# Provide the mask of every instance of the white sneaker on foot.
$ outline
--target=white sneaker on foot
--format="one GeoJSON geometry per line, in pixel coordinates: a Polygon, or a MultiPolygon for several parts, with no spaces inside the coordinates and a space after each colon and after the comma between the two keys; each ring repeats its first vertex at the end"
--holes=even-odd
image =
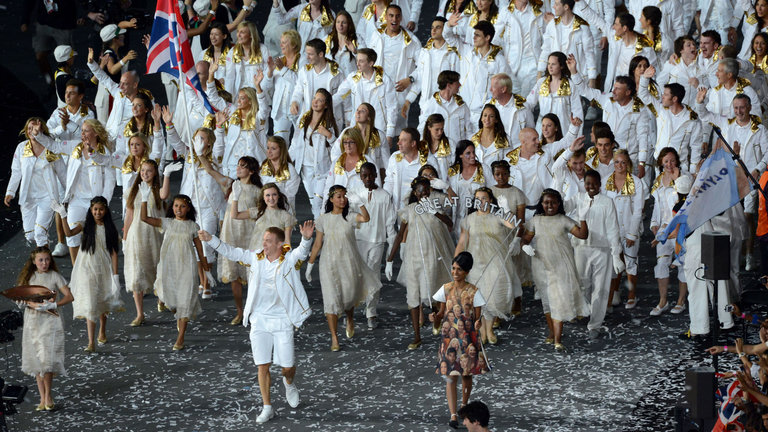
{"type": "Polygon", "coordinates": [[[752,253],[748,253],[746,256],[746,261],[745,270],[748,271],[752,271],[757,270],[758,265],[757,265],[759,261],[756,258],[752,253]]]}
{"type": "Polygon", "coordinates": [[[52,253],[52,256],[57,257],[62,257],[67,256],[69,252],[68,248],[65,244],[61,243],[57,243],[52,253]]]}
{"type": "Polygon", "coordinates": [[[295,384],[288,384],[286,379],[287,378],[283,377],[283,383],[285,387],[285,394],[289,405],[293,408],[298,407],[300,401],[298,389],[297,389],[295,384]]]}
{"type": "Polygon", "coordinates": [[[268,421],[274,417],[275,415],[271,405],[265,405],[263,408],[261,413],[257,416],[256,421],[258,423],[264,423],[268,421]]]}

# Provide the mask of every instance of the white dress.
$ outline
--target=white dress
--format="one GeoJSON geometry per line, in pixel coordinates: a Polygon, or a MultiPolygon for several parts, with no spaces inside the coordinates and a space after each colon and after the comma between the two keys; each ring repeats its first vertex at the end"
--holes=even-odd
{"type": "Polygon", "coordinates": [[[465,217],[461,222],[461,229],[467,232],[468,236],[466,251],[472,254],[474,261],[473,267],[467,276],[467,281],[478,287],[482,295],[486,300],[484,311],[485,318],[498,317],[506,317],[511,310],[514,298],[522,295],[522,290],[508,248],[509,243],[514,239],[515,232],[504,225],[501,218],[489,213],[485,214],[476,211],[465,217]]]}
{"type": "Polygon", "coordinates": [[[561,213],[553,216],[536,215],[526,223],[526,231],[536,233],[531,244],[535,250],[535,254],[532,258],[532,264],[534,280],[542,298],[545,313],[549,311],[553,320],[568,321],[578,316],[589,316],[589,310],[579,286],[579,281],[574,258],[573,248],[570,242],[568,234],[578,223],[561,213]]]}
{"type": "MultiPolygon", "coordinates": [[[[267,228],[272,227],[278,227],[282,229],[291,228],[296,224],[296,218],[288,211],[280,209],[265,209],[264,214],[259,217],[257,208],[250,208],[249,210],[251,219],[255,221],[250,242],[247,248],[251,250],[259,250],[263,248],[263,236],[267,228]]],[[[289,243],[290,238],[286,238],[286,243],[289,243]]]]}
{"type": "MultiPolygon", "coordinates": [[[[222,222],[220,237],[221,240],[235,247],[245,248],[250,244],[254,225],[252,220],[240,220],[232,218],[232,207],[234,195],[230,193],[226,212],[222,222]]],[[[222,283],[229,283],[234,281],[238,281],[243,284],[247,283],[248,277],[248,269],[243,265],[221,256],[218,261],[218,266],[217,270],[218,276],[222,283]]],[[[239,197],[238,206],[238,211],[245,211],[255,206],[261,190],[258,186],[250,184],[241,183],[242,191],[239,197]]]]}
{"type": "MultiPolygon", "coordinates": [[[[158,229],[142,221],[140,217],[141,199],[140,194],[136,194],[133,205],[133,219],[123,246],[124,258],[124,272],[126,292],[136,292],[147,294],[152,293],[154,284],[162,239],[162,235],[158,229]]],[[[154,197],[150,196],[147,205],[147,212],[149,217],[157,218],[161,216],[161,210],[156,207],[154,197]]]]}
{"type": "Polygon", "coordinates": [[[358,250],[354,233],[354,227],[356,223],[357,213],[349,212],[345,220],[341,214],[334,214],[330,213],[322,213],[316,221],[316,230],[324,234],[323,239],[322,254],[319,267],[320,279],[324,308],[324,313],[339,315],[355,306],[364,300],[367,296],[380,290],[381,286],[379,275],[369,268],[360,255],[358,250]]]}
{"type": "Polygon", "coordinates": [[[76,259],[71,275],[70,289],[74,298],[73,305],[73,317],[96,321],[105,313],[116,311],[111,308],[109,298],[111,293],[112,277],[112,261],[110,253],[107,251],[104,225],[96,225],[95,234],[95,251],[87,252],[81,247],[76,259]]]}
{"type": "MultiPolygon", "coordinates": [[[[22,343],[22,362],[21,369],[23,373],[34,376],[50,373],[65,375],[66,371],[64,365],[64,348],[65,336],[61,316],[55,316],[47,312],[40,312],[28,307],[24,311],[22,343]]],[[[44,286],[58,293],[60,288],[67,285],[66,281],[58,272],[49,271],[45,273],[34,272],[29,281],[29,285],[39,285],[44,286]]]]}
{"type": "Polygon", "coordinates": [[[198,273],[196,253],[193,241],[197,236],[198,226],[194,221],[161,218],[164,235],[157,271],[157,278],[154,285],[156,294],[163,303],[171,310],[176,310],[176,319],[194,319],[201,310],[198,293],[198,273]]]}
{"type": "Polygon", "coordinates": [[[406,287],[408,308],[416,308],[421,304],[430,305],[433,296],[439,287],[452,280],[450,269],[455,246],[452,240],[447,226],[434,215],[424,211],[423,204],[417,203],[411,203],[399,211],[399,219],[404,223],[408,223],[408,242],[403,244],[402,265],[396,281],[406,287]]]}

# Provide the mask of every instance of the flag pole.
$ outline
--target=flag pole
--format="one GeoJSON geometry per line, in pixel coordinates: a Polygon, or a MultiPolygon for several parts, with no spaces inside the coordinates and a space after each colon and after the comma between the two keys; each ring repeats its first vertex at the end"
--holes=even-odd
{"type": "Polygon", "coordinates": [[[720,139],[721,139],[725,146],[732,155],[733,158],[739,165],[743,170],[754,186],[761,194],[764,198],[768,199],[768,195],[763,189],[760,185],[758,181],[753,177],[751,173],[747,168],[740,156],[735,152],[727,141],[722,135],[720,127],[711,123],[709,123],[713,126],[713,130],[720,139]]]}

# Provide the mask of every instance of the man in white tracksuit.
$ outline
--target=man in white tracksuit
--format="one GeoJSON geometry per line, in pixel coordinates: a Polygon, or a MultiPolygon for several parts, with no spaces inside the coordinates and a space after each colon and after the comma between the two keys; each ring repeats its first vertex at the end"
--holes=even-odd
{"type": "Polygon", "coordinates": [[[302,239],[300,245],[293,251],[287,243],[283,228],[269,227],[264,234],[262,251],[240,249],[229,245],[204,230],[199,231],[198,236],[225,257],[250,266],[249,291],[244,311],[243,326],[251,325],[250,337],[254,361],[258,368],[258,380],[264,407],[255,422],[263,423],[274,417],[270,399],[270,366],[273,361],[281,366],[287,401],[293,409],[299,405],[299,393],[293,381],[296,373],[294,353],[294,327],[299,328],[312,312],[298,272],[302,262],[309,254],[314,225],[314,221],[307,221],[300,228],[302,239]]]}

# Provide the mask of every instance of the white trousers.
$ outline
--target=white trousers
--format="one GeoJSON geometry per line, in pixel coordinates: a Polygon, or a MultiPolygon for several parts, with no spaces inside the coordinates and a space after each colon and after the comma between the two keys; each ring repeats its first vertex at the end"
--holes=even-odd
{"type": "Polygon", "coordinates": [[[527,96],[536,83],[537,81],[537,59],[530,57],[526,57],[521,62],[520,67],[517,71],[512,73],[511,76],[513,84],[513,92],[520,95],[527,96]]]}
{"type": "Polygon", "coordinates": [[[44,246],[48,245],[48,230],[53,219],[53,211],[50,206],[51,204],[50,198],[46,196],[46,198],[36,200],[30,204],[24,204],[20,206],[24,232],[26,239],[30,244],[34,242],[37,246],[44,246]]]}
{"type": "Polygon", "coordinates": [[[287,143],[290,143],[290,135],[292,124],[291,120],[286,116],[279,118],[273,118],[273,125],[274,135],[282,137],[287,143]]]}
{"type": "Polygon", "coordinates": [[[603,323],[607,308],[612,272],[612,258],[609,248],[597,248],[581,245],[574,248],[574,256],[586,301],[590,306],[590,320],[587,326],[589,330],[599,329],[603,323]]]}
{"type": "MultiPolygon", "coordinates": [[[[357,246],[361,256],[365,262],[377,275],[381,275],[381,262],[387,248],[387,242],[370,242],[362,240],[357,240],[357,246]]],[[[377,317],[377,307],[380,297],[380,290],[377,290],[373,293],[369,293],[366,299],[366,317],[369,318],[377,317]]]]}
{"type": "MultiPolygon", "coordinates": [[[[212,234],[218,232],[219,224],[219,219],[217,214],[208,206],[202,206],[197,209],[197,219],[196,221],[200,228],[212,234]]],[[[202,242],[203,252],[209,264],[216,261],[216,257],[215,250],[206,242],[202,242]]]]}
{"type": "Polygon", "coordinates": [[[303,184],[309,198],[313,214],[315,219],[318,219],[323,210],[324,203],[322,197],[324,192],[328,192],[323,190],[325,183],[326,175],[325,171],[321,174],[317,172],[314,166],[308,165],[303,165],[301,169],[301,176],[303,184]]]}
{"type": "MultiPolygon", "coordinates": [[[[67,209],[68,216],[67,219],[70,229],[74,229],[79,224],[84,225],[87,212],[89,211],[90,205],[90,199],[73,198],[69,203],[67,209]]],[[[82,232],[74,236],[67,237],[67,245],[70,247],[78,247],[81,245],[82,237],[82,232]]]]}
{"type": "MultiPolygon", "coordinates": [[[[714,284],[717,284],[717,301],[716,308],[719,321],[725,329],[733,326],[733,319],[731,314],[724,309],[730,302],[727,290],[726,285],[723,281],[719,281],[713,282],[705,280],[700,280],[695,277],[698,272],[698,277],[703,277],[703,270],[698,269],[703,266],[697,261],[697,265],[685,265],[686,277],[688,281],[688,294],[690,325],[690,330],[692,334],[703,335],[710,333],[709,303],[715,301],[714,296],[714,284]]],[[[695,261],[689,259],[687,262],[695,261]]]]}

